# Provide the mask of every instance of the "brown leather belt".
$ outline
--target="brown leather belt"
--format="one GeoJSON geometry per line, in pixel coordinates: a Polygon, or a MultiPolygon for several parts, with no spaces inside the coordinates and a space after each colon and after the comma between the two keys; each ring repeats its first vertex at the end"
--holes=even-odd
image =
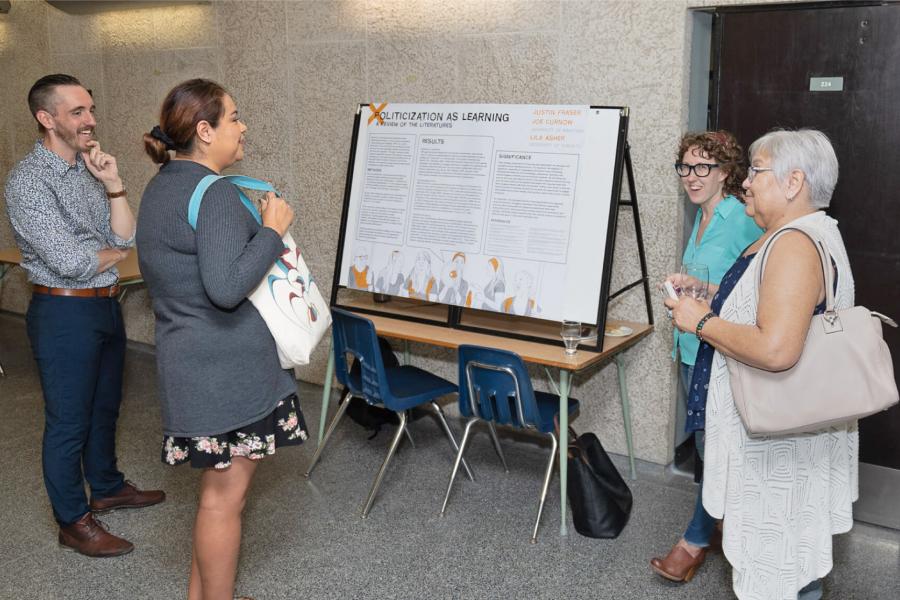
{"type": "Polygon", "coordinates": [[[92,298],[97,297],[116,297],[119,293],[120,289],[118,285],[108,286],[110,287],[76,289],[47,287],[42,285],[33,285],[33,293],[44,294],[55,296],[82,297],[92,298]]]}

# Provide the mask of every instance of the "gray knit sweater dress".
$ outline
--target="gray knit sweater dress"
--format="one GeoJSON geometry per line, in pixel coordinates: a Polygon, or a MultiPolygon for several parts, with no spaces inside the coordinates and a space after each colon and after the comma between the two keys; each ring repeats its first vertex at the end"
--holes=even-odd
{"type": "Polygon", "coordinates": [[[156,319],[155,333],[158,377],[164,435],[185,438],[220,435],[257,422],[269,415],[298,389],[291,372],[280,367],[274,340],[257,310],[246,298],[282,252],[283,245],[276,230],[260,226],[241,202],[236,187],[224,180],[214,183],[206,193],[199,212],[196,233],[186,219],[189,199],[199,180],[215,172],[194,161],[174,160],[163,166],[148,184],[140,205],[136,238],[141,272],[149,290],[156,319]]]}

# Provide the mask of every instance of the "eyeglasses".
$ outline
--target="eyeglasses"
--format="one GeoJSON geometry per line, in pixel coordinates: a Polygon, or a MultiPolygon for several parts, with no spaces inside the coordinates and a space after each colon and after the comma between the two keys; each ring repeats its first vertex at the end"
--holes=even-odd
{"type": "Polygon", "coordinates": [[[772,171],[775,169],[768,167],[757,167],[752,165],[748,167],[748,173],[747,178],[748,182],[752,182],[756,175],[761,172],[772,171]]]}
{"type": "Polygon", "coordinates": [[[701,178],[709,175],[712,169],[721,166],[713,163],[700,163],[692,165],[690,164],[677,162],[674,166],[678,176],[683,178],[688,176],[692,170],[696,176],[701,178]]]}

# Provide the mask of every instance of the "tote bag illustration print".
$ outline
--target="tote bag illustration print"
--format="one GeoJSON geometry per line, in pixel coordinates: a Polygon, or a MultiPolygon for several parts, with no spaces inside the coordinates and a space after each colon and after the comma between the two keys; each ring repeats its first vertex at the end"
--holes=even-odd
{"type": "MultiPolygon", "coordinates": [[[[264,319],[276,343],[280,364],[284,369],[308,364],[313,350],[325,334],[331,323],[331,317],[327,304],[321,294],[290,232],[283,235],[284,252],[257,286],[247,297],[264,319]]],[[[203,196],[208,188],[219,179],[227,179],[236,186],[255,190],[277,192],[270,184],[253,178],[237,175],[218,176],[210,175],[203,178],[196,187],[189,202],[188,219],[191,227],[195,229],[203,196]]],[[[257,221],[261,223],[259,212],[247,196],[239,189],[241,200],[257,221]]]]}

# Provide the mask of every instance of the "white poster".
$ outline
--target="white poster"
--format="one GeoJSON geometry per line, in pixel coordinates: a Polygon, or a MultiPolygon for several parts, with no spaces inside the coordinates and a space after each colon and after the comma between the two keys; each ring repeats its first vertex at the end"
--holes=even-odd
{"type": "Polygon", "coordinates": [[[581,106],[489,105],[416,105],[383,103],[362,108],[350,192],[339,283],[349,288],[556,321],[573,320],[596,325],[609,218],[621,109],[600,109],[581,106]]]}

